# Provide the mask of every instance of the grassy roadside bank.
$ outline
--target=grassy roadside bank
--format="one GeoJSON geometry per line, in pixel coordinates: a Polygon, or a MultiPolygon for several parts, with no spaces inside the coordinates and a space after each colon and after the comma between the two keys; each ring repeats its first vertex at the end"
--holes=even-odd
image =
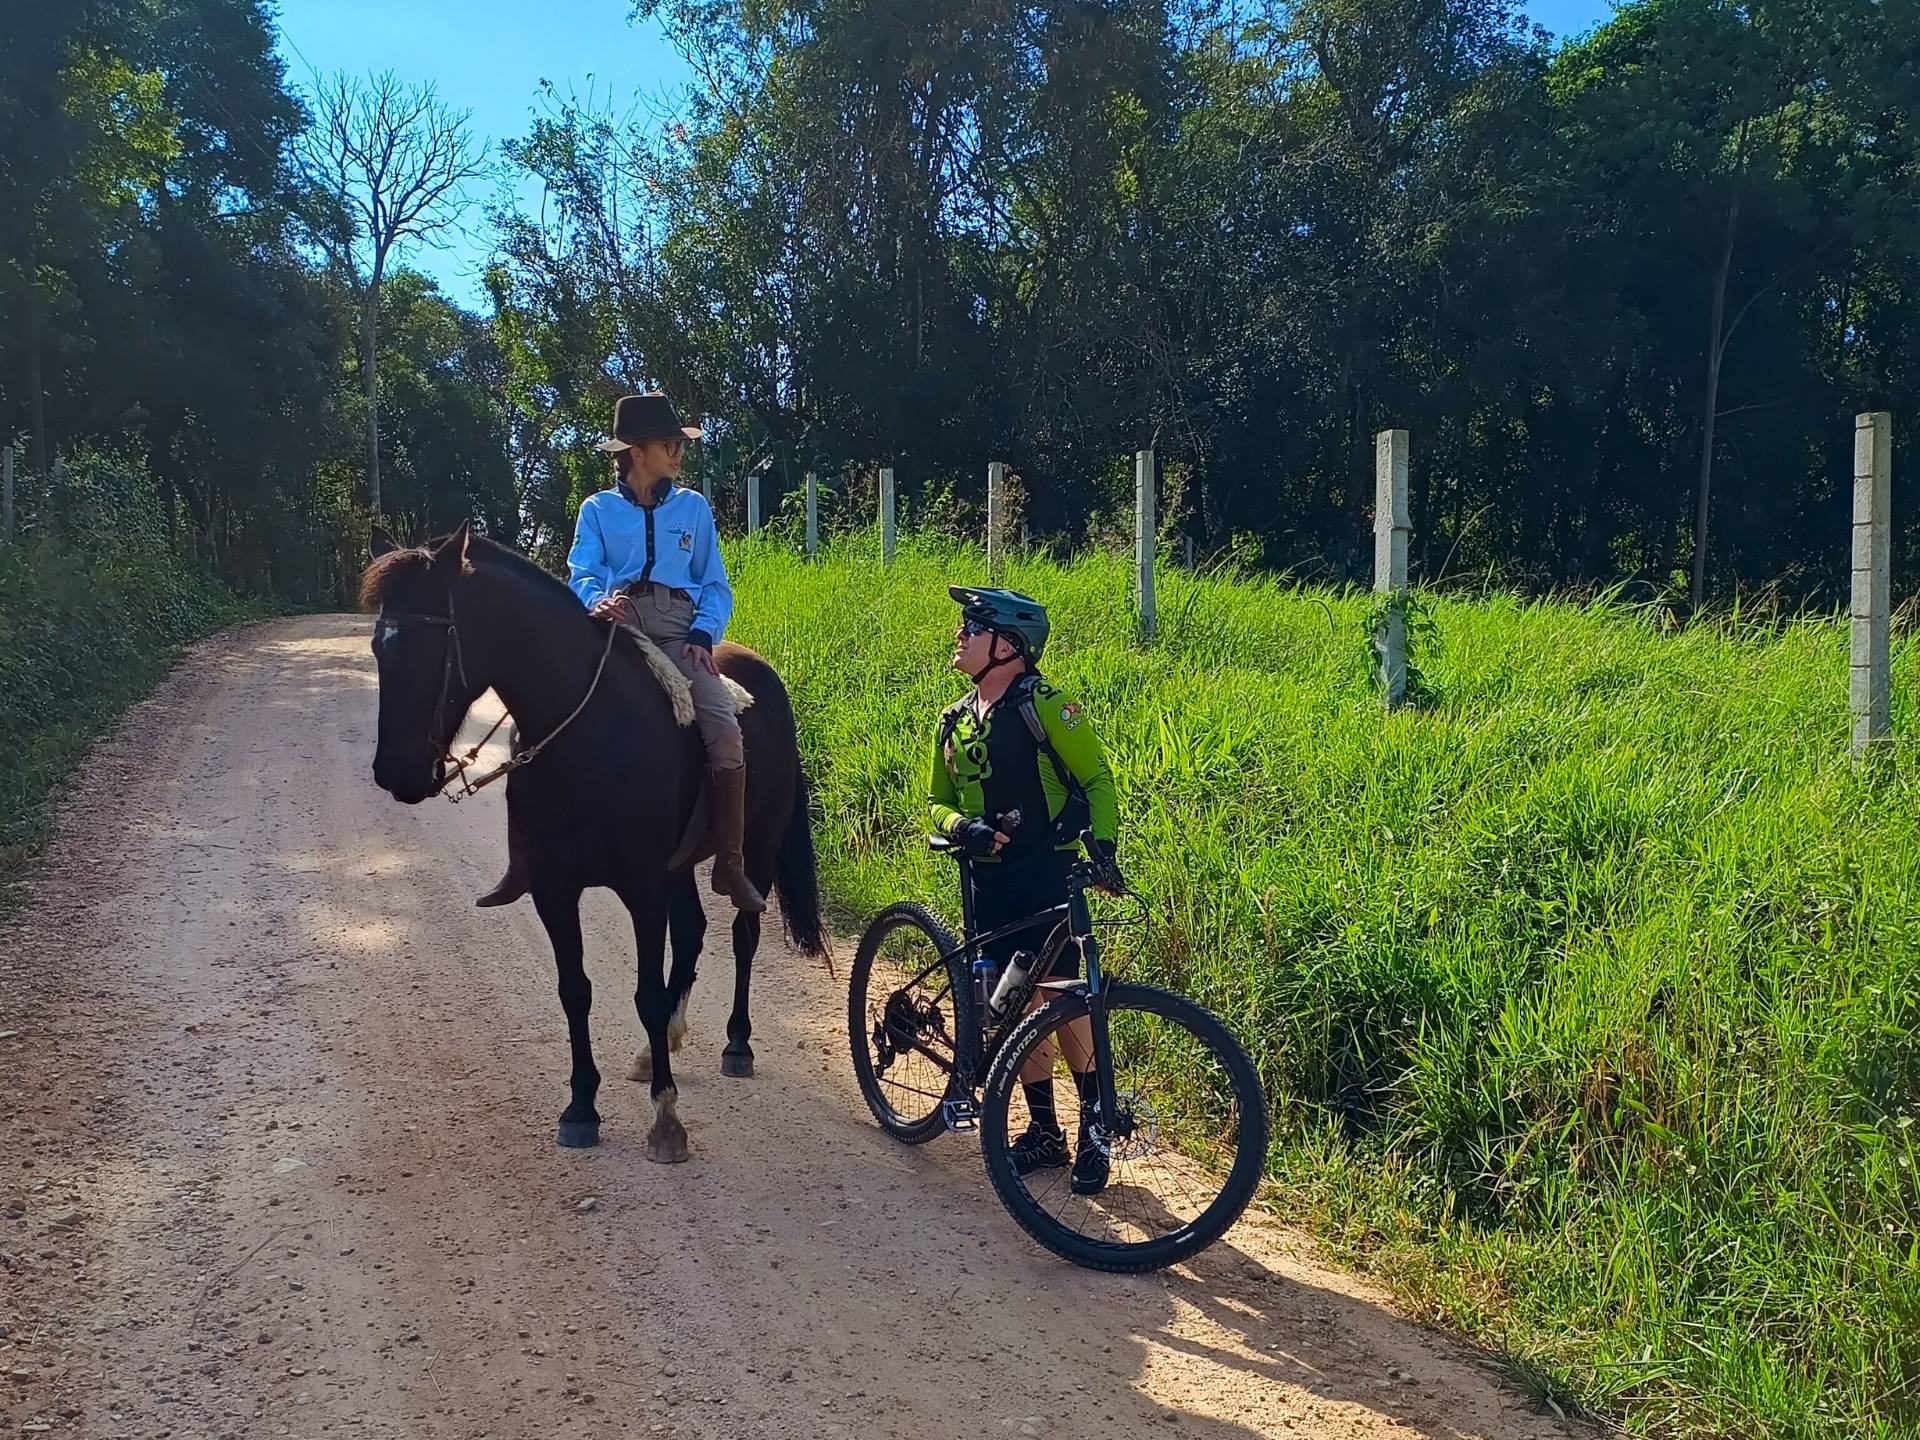
{"type": "MultiPolygon", "coordinates": [[[[1271,1171],[1284,1203],[1338,1252],[1387,1276],[1409,1307],[1503,1350],[1540,1379],[1649,1435],[1888,1436],[1920,1433],[1920,1026],[1920,760],[1907,744],[1863,770],[1846,759],[1846,630],[1832,621],[1666,634],[1636,611],[1513,601],[1433,600],[1415,658],[1437,698],[1424,710],[1381,716],[1366,679],[1367,597],[1326,598],[1255,580],[1164,576],[1158,644],[1132,643],[1126,562],[1096,555],[1066,567],[1016,560],[1004,581],[1048,601],[1057,627],[1048,673],[1085,703],[1109,742],[1123,798],[1123,859],[1158,913],[1133,950],[1133,971],[1188,989],[1228,1019],[1256,1053],[1277,1106],[1271,1171]]],[[[734,548],[739,638],[770,655],[793,687],[822,813],[823,867],[838,902],[859,916],[902,894],[939,896],[950,879],[918,845],[934,718],[961,683],[943,668],[955,618],[944,584],[984,573],[978,553],[912,544],[889,572],[855,539],[810,565],[763,541],[734,548]]],[[[1914,646],[1896,648],[1897,729],[1913,734],[1914,646]]]]}

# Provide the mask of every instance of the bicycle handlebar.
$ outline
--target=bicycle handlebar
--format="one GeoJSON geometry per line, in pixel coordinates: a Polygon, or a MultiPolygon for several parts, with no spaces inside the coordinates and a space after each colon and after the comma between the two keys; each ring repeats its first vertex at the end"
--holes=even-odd
{"type": "MultiPolygon", "coordinates": [[[[1101,860],[1095,847],[1098,842],[1094,832],[1088,827],[1077,839],[1086,857],[1072,862],[1070,868],[1076,879],[1084,884],[1089,883],[1116,894],[1138,895],[1123,883],[1115,868],[1101,860]],[[1118,882],[1110,887],[1108,881],[1118,882]]],[[[931,853],[950,855],[963,864],[974,858],[965,846],[944,835],[932,832],[925,837],[931,853]]],[[[995,824],[1006,834],[1022,823],[1018,809],[1005,813],[995,824]]]]}

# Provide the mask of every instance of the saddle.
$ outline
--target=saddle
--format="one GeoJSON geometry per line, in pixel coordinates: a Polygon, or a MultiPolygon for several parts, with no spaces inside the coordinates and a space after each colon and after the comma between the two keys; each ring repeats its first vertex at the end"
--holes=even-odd
{"type": "MultiPolygon", "coordinates": [[[[669,699],[676,724],[683,728],[693,724],[695,717],[690,680],[654,641],[630,622],[621,621],[618,630],[634,647],[669,699]]],[[[723,675],[719,678],[732,700],[735,713],[744,713],[753,703],[753,695],[731,677],[723,675]]]]}

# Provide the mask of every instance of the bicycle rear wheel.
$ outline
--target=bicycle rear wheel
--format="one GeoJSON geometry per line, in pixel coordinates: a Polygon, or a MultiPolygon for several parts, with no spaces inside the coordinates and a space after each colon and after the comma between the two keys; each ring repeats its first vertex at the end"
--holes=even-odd
{"type": "MultiPolygon", "coordinates": [[[[1269,1131],[1266,1103],[1253,1062],[1225,1025],[1193,1000],[1156,987],[1116,982],[1107,986],[1106,1001],[1119,1106],[1115,1124],[1092,1134],[1082,1130],[1075,1148],[1092,1143],[1107,1152],[1110,1174],[1104,1190],[1092,1195],[1075,1194],[1068,1165],[1016,1175],[1011,1146],[1029,1122],[1018,1074],[1031,1058],[1039,1057],[1062,1082],[1071,1082],[1059,1045],[1062,1030],[1089,1013],[1085,990],[1071,990],[1027,1017],[1002,1046],[987,1077],[981,1115],[982,1155],[995,1190],[1016,1221],[1040,1244],[1079,1265],[1119,1273],[1158,1269],[1192,1255],[1223,1235],[1250,1202],[1264,1169],[1269,1131]]],[[[1071,1132],[1075,1093],[1070,1083],[1058,1083],[1059,1113],[1071,1132]]]]}
{"type": "Polygon", "coordinates": [[[962,959],[941,960],[957,946],[941,922],[919,905],[902,902],[882,911],[869,925],[859,941],[849,980],[848,1017],[853,1066],[860,1089],[879,1124],[895,1137],[912,1144],[923,1143],[944,1131],[943,1101],[963,1089],[954,1082],[963,1048],[960,1003],[971,999],[959,991],[969,980],[962,959]]]}

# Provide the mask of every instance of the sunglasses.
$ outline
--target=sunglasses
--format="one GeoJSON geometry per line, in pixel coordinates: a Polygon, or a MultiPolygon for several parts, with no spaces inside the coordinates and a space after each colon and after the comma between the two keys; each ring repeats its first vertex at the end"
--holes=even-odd
{"type": "Polygon", "coordinates": [[[965,618],[959,628],[959,633],[964,636],[973,637],[991,633],[990,627],[979,621],[965,618]]]}

